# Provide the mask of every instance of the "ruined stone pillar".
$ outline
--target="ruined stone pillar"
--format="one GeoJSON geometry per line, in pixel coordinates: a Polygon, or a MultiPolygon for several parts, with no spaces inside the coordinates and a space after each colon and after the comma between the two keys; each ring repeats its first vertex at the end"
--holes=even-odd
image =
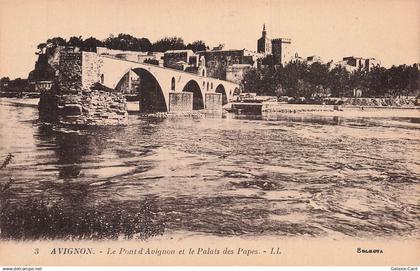
{"type": "Polygon", "coordinates": [[[126,101],[123,94],[100,84],[100,70],[101,62],[99,57],[96,53],[86,52],[63,51],[60,55],[59,65],[56,71],[56,76],[50,90],[41,92],[38,106],[41,119],[53,122],[58,122],[62,124],[93,125],[124,125],[128,123],[128,115],[126,101]]]}
{"type": "Polygon", "coordinates": [[[47,93],[41,94],[39,105],[38,104],[41,119],[54,122],[57,121],[62,124],[98,125],[123,125],[128,124],[128,117],[126,101],[122,93],[113,93],[103,90],[94,90],[84,90],[76,94],[47,93]]]}

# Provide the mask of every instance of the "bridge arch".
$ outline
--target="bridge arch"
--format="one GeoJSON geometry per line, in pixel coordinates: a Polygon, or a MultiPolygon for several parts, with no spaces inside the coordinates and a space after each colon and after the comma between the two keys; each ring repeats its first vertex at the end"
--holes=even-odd
{"type": "MultiPolygon", "coordinates": [[[[119,92],[126,94],[131,94],[132,89],[132,85],[130,83],[131,79],[132,81],[132,76],[131,69],[129,69],[120,79],[116,85],[114,89],[118,91],[119,92]]],[[[103,82],[102,78],[101,77],[101,82],[103,82]]],[[[136,92],[137,94],[137,90],[135,90],[136,92]]]]}
{"type": "Polygon", "coordinates": [[[222,105],[224,105],[228,103],[227,93],[226,92],[225,87],[221,84],[219,84],[216,88],[215,92],[218,93],[222,94],[222,105]]]}
{"type": "MultiPolygon", "coordinates": [[[[237,84],[230,82],[208,77],[202,77],[199,75],[153,65],[120,59],[115,58],[107,55],[100,55],[101,62],[98,66],[99,71],[96,80],[103,83],[104,86],[115,89],[123,76],[131,70],[137,74],[141,74],[133,82],[138,89],[143,82],[142,90],[143,96],[142,101],[149,100],[153,101],[155,95],[158,99],[150,107],[143,106],[142,110],[151,111],[149,110],[161,111],[165,111],[169,110],[169,98],[170,92],[182,92],[186,87],[186,91],[190,91],[194,94],[195,100],[195,109],[203,108],[203,103],[206,97],[205,95],[208,81],[209,83],[209,93],[220,92],[223,96],[223,103],[226,103],[231,98],[235,88],[239,87],[237,84]],[[172,87],[172,78],[175,78],[175,91],[172,87]],[[144,88],[145,84],[151,86],[151,89],[144,88]],[[216,87],[220,88],[216,92],[216,87]],[[164,99],[165,105],[162,103],[164,99]]],[[[87,85],[89,80],[85,80],[87,85]]]]}
{"type": "Polygon", "coordinates": [[[148,113],[155,112],[166,112],[168,111],[166,98],[164,94],[163,90],[156,77],[152,73],[145,69],[141,68],[135,68],[131,70],[138,75],[140,80],[140,84],[138,89],[139,101],[140,112],[148,113]]]}
{"type": "Polygon", "coordinates": [[[182,91],[185,92],[192,92],[193,94],[193,110],[205,109],[204,108],[204,101],[201,89],[199,85],[196,81],[192,79],[187,82],[182,91]]]}

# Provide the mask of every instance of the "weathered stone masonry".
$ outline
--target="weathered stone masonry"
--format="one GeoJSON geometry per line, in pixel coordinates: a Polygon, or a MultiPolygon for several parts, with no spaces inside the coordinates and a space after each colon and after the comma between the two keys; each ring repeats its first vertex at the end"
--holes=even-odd
{"type": "Polygon", "coordinates": [[[111,90],[94,84],[101,81],[101,68],[102,62],[100,58],[96,53],[86,52],[82,52],[62,51],[59,56],[57,75],[51,90],[42,92],[40,97],[39,108],[41,117],[46,117],[51,120],[56,120],[64,124],[108,125],[122,124],[126,124],[128,120],[127,106],[123,94],[119,93],[115,93],[111,90]]]}
{"type": "Polygon", "coordinates": [[[103,83],[103,79],[101,75],[101,70],[103,62],[102,58],[96,53],[92,52],[82,52],[82,86],[84,89],[88,88],[97,82],[103,83]]]}
{"type": "Polygon", "coordinates": [[[78,93],[82,88],[82,52],[69,52],[63,51],[60,55],[59,63],[58,68],[58,78],[57,82],[60,93],[78,93]]]}

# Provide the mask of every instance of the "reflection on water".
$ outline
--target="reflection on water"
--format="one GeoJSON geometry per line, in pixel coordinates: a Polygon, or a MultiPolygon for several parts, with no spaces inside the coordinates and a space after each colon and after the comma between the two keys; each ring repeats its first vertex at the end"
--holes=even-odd
{"type": "Polygon", "coordinates": [[[38,122],[37,108],[13,106],[3,99],[0,105],[0,156],[2,160],[11,152],[14,156],[10,164],[0,171],[1,214],[0,225],[1,238],[147,238],[159,234],[169,234],[179,231],[195,234],[238,235],[321,236],[335,237],[344,236],[366,237],[383,236],[418,237],[420,207],[418,189],[420,173],[420,136],[419,118],[405,118],[279,117],[263,120],[256,118],[193,119],[189,118],[152,119],[131,115],[129,127],[59,127],[38,122]]]}

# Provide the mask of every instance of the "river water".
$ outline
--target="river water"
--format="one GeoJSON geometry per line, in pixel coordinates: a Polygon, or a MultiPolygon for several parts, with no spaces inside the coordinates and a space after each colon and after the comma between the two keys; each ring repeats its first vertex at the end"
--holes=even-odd
{"type": "Polygon", "coordinates": [[[360,238],[385,237],[419,238],[420,117],[371,118],[349,117],[303,117],[294,119],[262,120],[247,118],[146,118],[131,114],[127,127],[98,127],[82,128],[60,127],[39,122],[37,107],[19,106],[2,97],[0,104],[0,166],[10,153],[14,157],[0,171],[1,196],[0,237],[4,239],[22,239],[63,238],[68,239],[139,238],[146,239],[158,235],[169,235],[181,232],[188,235],[249,236],[305,236],[334,238],[348,236],[360,238]]]}

